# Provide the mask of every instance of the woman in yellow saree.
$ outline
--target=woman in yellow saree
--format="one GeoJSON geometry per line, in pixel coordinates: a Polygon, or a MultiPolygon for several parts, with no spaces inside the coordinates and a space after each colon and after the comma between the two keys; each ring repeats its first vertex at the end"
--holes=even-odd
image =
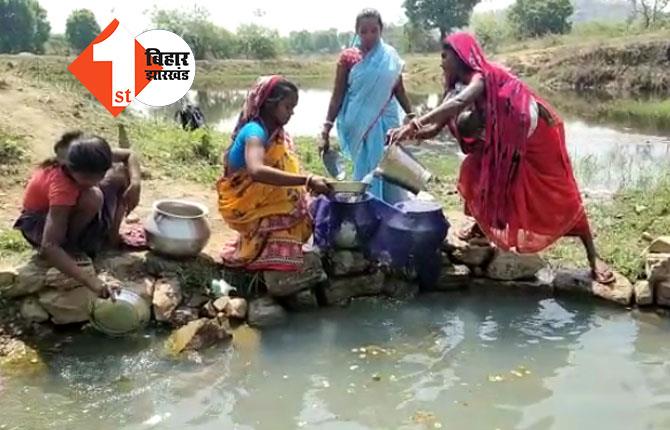
{"type": "Polygon", "coordinates": [[[227,245],[222,253],[223,264],[229,267],[243,268],[252,271],[268,270],[287,271],[298,271],[303,263],[302,247],[312,234],[312,222],[307,209],[307,192],[324,193],[329,190],[324,178],[302,173],[289,136],[283,129],[290,119],[299,99],[296,85],[277,75],[260,78],[248,95],[232,138],[232,143],[224,155],[224,173],[217,183],[220,213],[229,226],[238,232],[239,236],[234,242],[227,245]]]}

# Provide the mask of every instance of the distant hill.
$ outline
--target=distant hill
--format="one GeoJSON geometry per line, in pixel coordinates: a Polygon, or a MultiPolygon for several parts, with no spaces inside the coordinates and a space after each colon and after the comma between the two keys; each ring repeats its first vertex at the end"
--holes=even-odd
{"type": "MultiPolygon", "coordinates": [[[[591,21],[625,21],[631,15],[631,8],[629,0],[572,0],[575,12],[572,18],[573,23],[581,23],[591,21]]],[[[500,19],[504,18],[509,8],[503,7],[475,13],[485,13],[492,14],[500,19]]]]}

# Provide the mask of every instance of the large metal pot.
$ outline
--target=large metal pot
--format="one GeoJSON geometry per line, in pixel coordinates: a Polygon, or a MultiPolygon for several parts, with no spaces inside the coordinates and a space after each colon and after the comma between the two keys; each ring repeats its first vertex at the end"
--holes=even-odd
{"type": "Polygon", "coordinates": [[[148,244],[153,251],[168,256],[180,258],[197,256],[203,249],[207,243],[211,234],[207,218],[208,210],[205,206],[198,203],[180,200],[161,200],[154,203],[152,212],[147,218],[144,225],[148,244]]]}

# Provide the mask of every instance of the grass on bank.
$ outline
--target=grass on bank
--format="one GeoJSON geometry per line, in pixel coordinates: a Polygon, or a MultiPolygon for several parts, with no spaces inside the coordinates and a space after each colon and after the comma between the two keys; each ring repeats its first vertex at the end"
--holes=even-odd
{"type": "MultiPolygon", "coordinates": [[[[670,176],[664,176],[657,184],[650,188],[636,188],[623,191],[614,196],[613,201],[588,204],[587,209],[592,228],[596,236],[596,244],[602,256],[617,270],[632,280],[642,278],[644,274],[644,260],[643,255],[648,243],[642,239],[642,234],[646,232],[655,237],[670,234],[670,176]]],[[[547,252],[547,257],[559,266],[585,266],[585,254],[580,243],[571,244],[568,240],[563,239],[547,252]]]]}

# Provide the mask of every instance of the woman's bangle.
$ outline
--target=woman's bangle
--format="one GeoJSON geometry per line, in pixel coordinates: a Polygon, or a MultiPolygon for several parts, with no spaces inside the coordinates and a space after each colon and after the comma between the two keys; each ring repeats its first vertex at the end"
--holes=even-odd
{"type": "Polygon", "coordinates": [[[330,129],[334,126],[334,122],[329,120],[326,120],[323,125],[325,126],[323,127],[328,127],[330,129]]]}
{"type": "Polygon", "coordinates": [[[309,189],[311,180],[312,180],[313,176],[311,174],[307,176],[305,183],[305,187],[308,189],[309,189]]]}

